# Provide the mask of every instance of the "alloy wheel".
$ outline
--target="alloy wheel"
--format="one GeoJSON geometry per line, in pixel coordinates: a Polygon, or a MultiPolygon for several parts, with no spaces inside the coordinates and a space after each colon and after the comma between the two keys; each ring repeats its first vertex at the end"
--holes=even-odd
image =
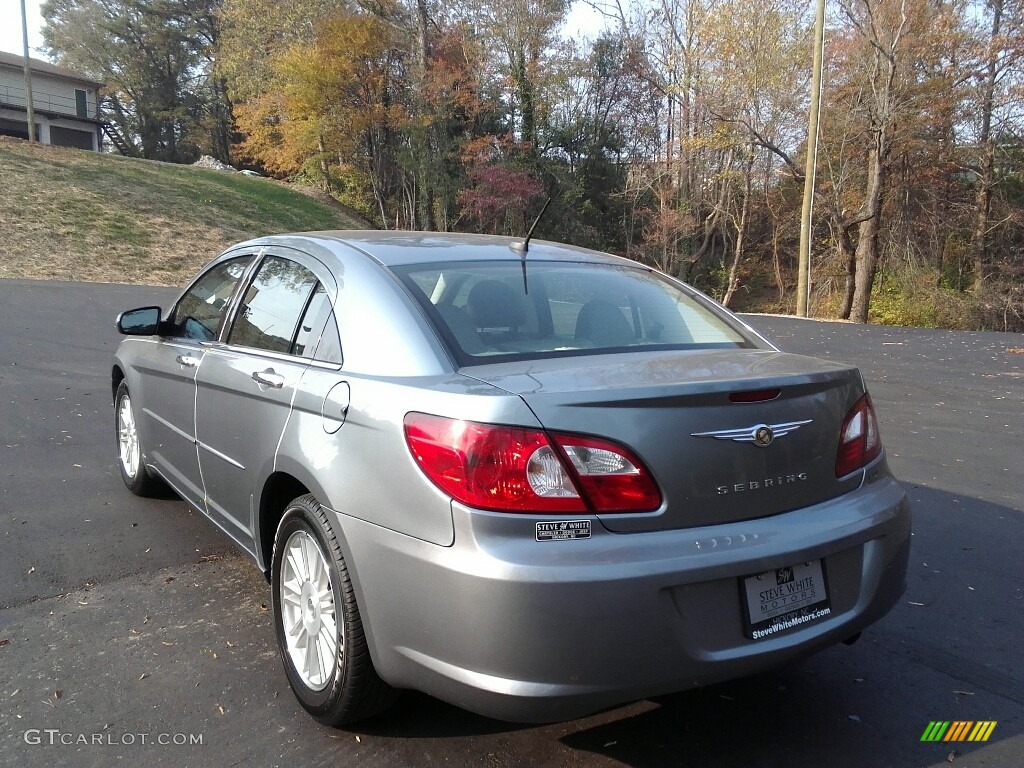
{"type": "Polygon", "coordinates": [[[338,627],[335,602],[328,563],[315,539],[308,532],[299,530],[291,534],[285,545],[279,590],[282,622],[288,651],[292,664],[306,686],[315,691],[324,690],[331,678],[339,656],[344,651],[344,638],[338,627]]]}

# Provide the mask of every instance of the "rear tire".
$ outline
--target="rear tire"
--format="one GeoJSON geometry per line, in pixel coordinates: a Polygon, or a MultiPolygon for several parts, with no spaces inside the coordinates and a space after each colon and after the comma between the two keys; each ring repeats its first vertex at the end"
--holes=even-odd
{"type": "Polygon", "coordinates": [[[118,465],[122,479],[125,485],[133,494],[144,497],[154,495],[161,487],[160,481],[151,475],[146,467],[145,456],[138,433],[134,407],[126,384],[123,380],[119,385],[115,397],[115,433],[118,449],[118,465]]]}
{"type": "Polygon", "coordinates": [[[272,600],[276,635],[288,680],[299,703],[320,723],[336,727],[368,718],[386,709],[398,694],[378,677],[370,657],[358,605],[345,560],[327,515],[311,494],[293,500],[284,513],[275,537],[272,567],[272,600]]]}

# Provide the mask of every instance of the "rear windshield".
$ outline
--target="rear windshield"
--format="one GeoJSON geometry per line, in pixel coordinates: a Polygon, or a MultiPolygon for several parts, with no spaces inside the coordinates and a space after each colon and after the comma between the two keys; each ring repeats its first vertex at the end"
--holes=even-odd
{"type": "Polygon", "coordinates": [[[755,346],[713,309],[662,276],[645,268],[591,263],[528,261],[524,269],[520,260],[421,264],[392,268],[424,308],[463,366],[512,360],[650,349],[730,348],[755,346]]]}

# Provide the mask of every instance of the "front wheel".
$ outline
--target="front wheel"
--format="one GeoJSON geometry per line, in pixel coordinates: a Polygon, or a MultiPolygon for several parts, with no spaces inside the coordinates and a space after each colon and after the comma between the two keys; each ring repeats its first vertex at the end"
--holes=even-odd
{"type": "Polygon", "coordinates": [[[150,496],[159,488],[159,482],[150,475],[145,465],[144,455],[139,437],[135,412],[127,384],[123,381],[119,384],[115,397],[115,422],[118,451],[118,465],[122,479],[128,489],[133,493],[140,496],[150,496]]]}
{"type": "Polygon", "coordinates": [[[327,515],[312,495],[296,498],[286,509],[275,537],[272,571],[272,599],[276,633],[288,680],[298,701],[316,719],[325,725],[340,726],[370,717],[388,707],[395,698],[395,691],[378,677],[370,658],[359,610],[346,563],[327,515]]]}

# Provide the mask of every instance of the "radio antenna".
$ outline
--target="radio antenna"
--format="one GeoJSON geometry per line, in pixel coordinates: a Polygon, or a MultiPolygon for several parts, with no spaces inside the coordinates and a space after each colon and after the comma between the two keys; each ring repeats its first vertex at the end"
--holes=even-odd
{"type": "Polygon", "coordinates": [[[510,248],[514,251],[520,254],[523,280],[524,286],[524,293],[528,294],[528,287],[526,271],[526,255],[528,251],[530,241],[536,228],[551,202],[552,198],[550,196],[546,201],[540,212],[529,229],[525,238],[522,242],[514,242],[510,244],[510,248]]]}

